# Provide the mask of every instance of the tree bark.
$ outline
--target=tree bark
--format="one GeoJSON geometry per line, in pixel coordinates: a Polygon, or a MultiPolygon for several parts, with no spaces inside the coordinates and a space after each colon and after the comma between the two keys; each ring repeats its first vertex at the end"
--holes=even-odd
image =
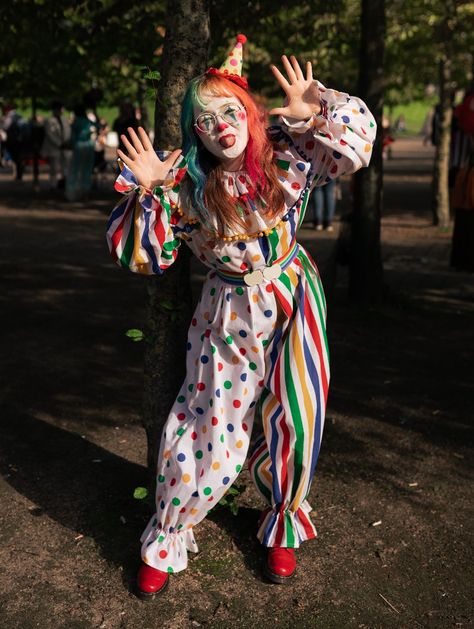
{"type": "Polygon", "coordinates": [[[354,202],[351,235],[351,250],[349,272],[349,299],[353,302],[369,305],[380,300],[383,295],[383,268],[381,259],[380,230],[383,178],[382,145],[382,124],[384,81],[383,77],[385,22],[385,7],[384,0],[361,0],[361,34],[359,76],[359,95],[366,103],[376,119],[378,130],[370,166],[362,169],[354,176],[354,202]]]}
{"type": "MultiPolygon", "coordinates": [[[[147,279],[148,304],[145,329],[146,341],[144,363],[144,395],[143,422],[147,436],[147,460],[150,476],[154,480],[160,437],[164,423],[184,378],[185,368],[185,347],[186,335],[191,313],[191,294],[188,250],[181,245],[177,260],[163,276],[147,279]]],[[[210,34],[208,0],[168,0],[166,18],[166,33],[164,45],[161,80],[158,85],[158,96],[155,109],[155,145],[163,149],[171,149],[181,146],[180,123],[180,105],[186,86],[190,79],[202,73],[206,67],[210,34]]]]}
{"type": "Polygon", "coordinates": [[[437,142],[434,164],[434,201],[433,223],[442,229],[446,229],[449,225],[450,217],[449,194],[449,166],[451,131],[452,111],[451,72],[451,60],[448,55],[444,52],[441,56],[439,63],[439,80],[440,102],[438,143],[437,142]]]}

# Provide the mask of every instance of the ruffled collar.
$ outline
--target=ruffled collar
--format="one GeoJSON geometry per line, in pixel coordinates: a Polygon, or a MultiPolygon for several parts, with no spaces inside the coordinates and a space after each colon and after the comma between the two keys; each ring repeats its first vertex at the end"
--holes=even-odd
{"type": "Polygon", "coordinates": [[[228,194],[233,197],[240,197],[248,195],[253,196],[254,192],[254,188],[251,180],[248,174],[245,170],[241,170],[237,171],[223,171],[223,180],[224,186],[228,194]]]}

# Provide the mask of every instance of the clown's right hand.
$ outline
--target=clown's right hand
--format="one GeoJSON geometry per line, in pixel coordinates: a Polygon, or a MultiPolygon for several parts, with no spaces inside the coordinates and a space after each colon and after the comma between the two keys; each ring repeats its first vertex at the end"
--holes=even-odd
{"type": "Polygon", "coordinates": [[[120,150],[117,151],[118,155],[125,165],[131,170],[139,184],[147,189],[152,190],[154,187],[159,186],[163,183],[167,175],[181,153],[181,149],[177,149],[171,152],[163,162],[159,159],[145,130],[141,127],[138,128],[139,137],[136,133],[133,128],[129,127],[128,132],[131,142],[129,140],[126,135],[121,135],[122,141],[127,150],[128,155],[120,150]]]}

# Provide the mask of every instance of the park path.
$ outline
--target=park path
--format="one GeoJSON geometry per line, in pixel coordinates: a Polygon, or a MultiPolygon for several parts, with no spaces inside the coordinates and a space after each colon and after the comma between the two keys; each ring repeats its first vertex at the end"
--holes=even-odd
{"type": "MultiPolygon", "coordinates": [[[[473,548],[471,491],[472,483],[472,346],[473,276],[449,269],[450,235],[430,226],[429,195],[432,149],[414,138],[396,141],[392,160],[386,163],[382,247],[388,295],[385,305],[365,312],[346,305],[347,269],[334,266],[333,254],[337,233],[317,233],[304,226],[299,237],[313,254],[330,289],[329,331],[332,359],[332,386],[321,457],[311,495],[319,537],[301,550],[298,577],[287,589],[261,582],[259,571],[261,555],[253,536],[259,502],[244,469],[238,519],[225,511],[213,513],[195,532],[201,551],[185,573],[176,576],[164,597],[146,606],[129,593],[137,564],[138,536],[148,516],[148,505],[132,499],[133,488],[145,484],[145,439],[139,423],[142,376],[141,346],[126,339],[124,331],[141,325],[145,304],[144,280],[113,267],[105,251],[104,225],[113,197],[106,181],[89,204],[66,204],[43,187],[33,196],[28,179],[19,187],[0,174],[0,323],[3,336],[0,370],[0,500],[0,627],[5,629],[54,628],[97,628],[278,627],[472,627],[473,548]]],[[[202,268],[195,264],[192,275],[196,286],[202,277],[202,268]]],[[[348,206],[347,181],[341,209],[348,206]]]]}

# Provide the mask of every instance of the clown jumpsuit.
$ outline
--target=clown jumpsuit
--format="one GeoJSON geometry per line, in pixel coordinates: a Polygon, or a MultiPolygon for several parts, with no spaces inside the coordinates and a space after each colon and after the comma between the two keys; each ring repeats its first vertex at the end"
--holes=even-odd
{"type": "Polygon", "coordinates": [[[323,428],[329,379],[328,349],[325,330],[326,306],[319,274],[308,253],[296,241],[296,232],[303,219],[310,188],[368,165],[376,130],[374,119],[361,100],[319,85],[322,111],[306,121],[281,120],[281,125],[269,128],[285,200],[284,210],[274,218],[258,210],[262,203],[246,171],[224,173],[224,187],[242,209],[248,228],[246,234],[215,237],[181,195],[181,183],[186,174],[186,161],[180,157],[162,186],[150,192],[140,187],[130,170],[124,167],[114,187],[127,195],[110,214],[107,236],[111,254],[118,264],[140,274],[160,274],[173,263],[183,240],[209,269],[188,334],[186,377],[165,425],[158,458],[156,510],[141,538],[143,561],[157,569],[174,573],[187,568],[187,551],[197,552],[193,529],[233,484],[246,460],[256,407],[261,411],[264,432],[258,439],[249,460],[250,473],[268,508],[257,533],[264,546],[298,548],[301,542],[316,537],[307,497],[317,461],[323,428]],[[251,287],[243,279],[244,274],[269,267],[251,287]]]}

